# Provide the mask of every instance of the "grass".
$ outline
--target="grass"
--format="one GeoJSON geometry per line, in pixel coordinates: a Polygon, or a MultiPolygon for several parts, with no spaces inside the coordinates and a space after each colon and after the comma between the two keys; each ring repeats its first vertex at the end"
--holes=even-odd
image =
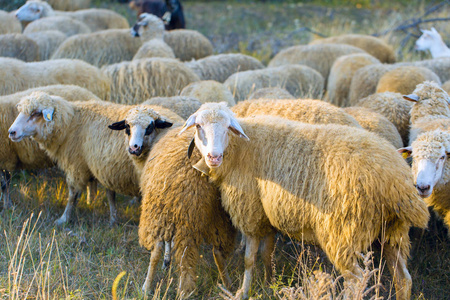
{"type": "MultiPolygon", "coordinates": [[[[14,209],[0,211],[0,299],[111,299],[114,295],[118,299],[146,299],[141,290],[149,259],[149,252],[139,245],[137,235],[139,208],[126,197],[119,198],[118,204],[121,224],[110,229],[106,195],[101,189],[93,205],[87,205],[83,195],[74,214],[73,222],[64,228],[57,228],[52,224],[63,212],[68,188],[59,172],[52,170],[38,173],[18,172],[13,175],[12,199],[15,204],[14,209]]],[[[349,1],[341,8],[342,1],[323,1],[321,7],[312,3],[235,1],[227,2],[184,2],[188,27],[200,31],[212,41],[216,53],[241,52],[254,56],[267,64],[276,53],[288,46],[307,43],[318,36],[310,31],[329,36],[350,32],[370,34],[394,27],[405,20],[423,13],[430,1],[410,1],[405,5],[400,2],[366,1],[349,1]]],[[[320,249],[309,245],[301,245],[280,236],[274,257],[274,277],[270,287],[263,284],[262,265],[258,266],[251,294],[254,299],[341,299],[345,291],[341,279],[320,249]]],[[[447,299],[450,280],[450,242],[440,221],[433,221],[430,230],[425,233],[420,243],[416,243],[408,267],[413,279],[413,299],[447,299]]],[[[380,295],[389,300],[393,294],[389,273],[378,259],[375,250],[375,260],[367,253],[361,260],[364,277],[352,299],[361,299],[368,288],[375,287],[366,298],[380,295]]],[[[222,290],[217,284],[218,275],[209,246],[204,246],[198,270],[197,293],[193,299],[235,299],[234,295],[222,290]]],[[[177,270],[173,265],[166,271],[158,271],[156,292],[147,299],[176,299],[177,270]]],[[[402,49],[400,45],[407,35],[403,32],[395,32],[384,37],[397,51],[402,60],[415,60],[429,58],[428,54],[414,52],[412,48],[414,39],[410,39],[402,49]]],[[[240,286],[243,275],[243,254],[235,254],[229,260],[229,272],[233,281],[232,292],[236,291],[240,286]]],[[[136,17],[126,5],[105,1],[93,1],[94,6],[111,8],[126,16],[132,24],[136,17]]],[[[444,40],[450,40],[449,23],[425,24],[426,29],[433,25],[443,33],[444,40]]],[[[447,9],[434,14],[433,17],[448,16],[447,9]]],[[[410,31],[419,34],[415,27],[410,31]]]]}

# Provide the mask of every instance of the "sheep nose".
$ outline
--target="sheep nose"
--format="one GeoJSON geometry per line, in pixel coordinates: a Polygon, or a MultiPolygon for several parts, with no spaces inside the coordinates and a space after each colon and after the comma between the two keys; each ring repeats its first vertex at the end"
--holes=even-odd
{"type": "Polygon", "coordinates": [[[211,155],[209,152],[207,155],[207,160],[213,165],[220,165],[222,161],[223,156],[222,154],[216,155],[211,155]]]}
{"type": "Polygon", "coordinates": [[[11,137],[15,137],[16,133],[17,132],[12,130],[10,131],[9,132],[9,136],[11,137]]]}
{"type": "Polygon", "coordinates": [[[424,193],[428,191],[429,191],[430,187],[430,185],[421,185],[419,186],[418,184],[417,188],[420,192],[424,193]]]}

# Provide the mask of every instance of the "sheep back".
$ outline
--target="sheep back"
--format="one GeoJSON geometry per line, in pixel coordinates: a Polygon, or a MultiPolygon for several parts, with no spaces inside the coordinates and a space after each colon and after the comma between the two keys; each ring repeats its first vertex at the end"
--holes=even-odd
{"type": "Polygon", "coordinates": [[[36,42],[39,47],[40,59],[42,61],[50,59],[51,55],[53,54],[63,41],[67,39],[66,35],[60,31],[54,30],[49,30],[47,31],[42,31],[34,32],[26,34],[26,36],[36,42]]]}
{"type": "Polygon", "coordinates": [[[144,104],[161,106],[171,110],[186,120],[187,118],[198,110],[202,103],[198,99],[194,97],[184,96],[175,96],[171,97],[154,97],[147,100],[142,104],[144,104]]]}
{"type": "Polygon", "coordinates": [[[441,83],[439,78],[434,72],[429,69],[424,67],[408,66],[401,66],[390,71],[384,74],[380,79],[377,85],[376,93],[386,92],[390,92],[399,93],[406,95],[412,93],[415,89],[417,85],[426,81],[434,81],[440,85],[441,83]]]}
{"type": "Polygon", "coordinates": [[[90,8],[90,5],[91,1],[89,0],[48,0],[46,1],[50,4],[53,9],[63,11],[73,11],[90,8]]]}
{"type": "Polygon", "coordinates": [[[183,89],[180,94],[182,96],[186,96],[193,97],[199,99],[201,103],[212,102],[226,102],[230,107],[236,104],[235,100],[232,94],[225,85],[219,82],[212,80],[202,81],[194,82],[190,84],[183,89]]]}
{"type": "Polygon", "coordinates": [[[155,38],[143,43],[136,53],[133,58],[133,60],[138,59],[156,57],[175,58],[175,55],[171,47],[166,44],[165,42],[160,39],[155,38]]]}
{"type": "Polygon", "coordinates": [[[53,17],[48,17],[42,18],[32,22],[25,27],[23,34],[27,34],[40,31],[57,30],[63,32],[66,36],[70,36],[78,34],[90,33],[91,31],[89,27],[83,23],[77,20],[64,16],[55,16],[53,17]]]}
{"type": "Polygon", "coordinates": [[[288,91],[282,88],[276,87],[271,87],[267,88],[263,88],[255,90],[248,98],[248,100],[257,99],[295,99],[295,97],[291,95],[288,91]]]}
{"type": "Polygon", "coordinates": [[[40,56],[39,47],[37,43],[25,35],[21,34],[4,34],[0,36],[0,57],[10,57],[19,59],[26,62],[36,61],[40,61],[40,56]]]}
{"type": "Polygon", "coordinates": [[[22,31],[22,26],[21,24],[14,15],[5,11],[1,10],[0,11],[0,34],[19,33],[23,32],[22,31]]]}
{"type": "Polygon", "coordinates": [[[176,57],[182,61],[188,61],[194,59],[199,59],[213,54],[213,47],[210,41],[202,34],[197,31],[193,30],[183,29],[177,29],[169,31],[165,32],[164,36],[164,40],[172,49],[176,57]]]}

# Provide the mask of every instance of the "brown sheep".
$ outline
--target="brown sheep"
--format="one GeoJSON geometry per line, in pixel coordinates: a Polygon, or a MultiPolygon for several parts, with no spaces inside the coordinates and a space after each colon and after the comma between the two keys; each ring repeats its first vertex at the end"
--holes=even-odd
{"type": "Polygon", "coordinates": [[[391,92],[404,94],[408,94],[413,92],[417,85],[422,83],[425,81],[433,81],[441,85],[439,77],[432,71],[428,69],[423,67],[407,66],[402,66],[395,69],[384,74],[380,79],[377,85],[376,93],[387,92],[391,92]]]}

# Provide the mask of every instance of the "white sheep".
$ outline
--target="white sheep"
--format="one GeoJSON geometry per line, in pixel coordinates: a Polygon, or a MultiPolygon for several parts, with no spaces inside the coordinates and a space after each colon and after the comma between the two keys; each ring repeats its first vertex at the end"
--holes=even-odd
{"type": "Polygon", "coordinates": [[[68,37],[79,34],[83,34],[90,33],[91,31],[88,26],[80,21],[68,17],[60,16],[55,16],[34,21],[25,27],[23,33],[27,35],[31,33],[52,30],[57,30],[63,33],[68,37]]]}
{"type": "Polygon", "coordinates": [[[450,50],[447,46],[443,41],[440,35],[434,27],[431,27],[431,30],[421,30],[423,34],[416,42],[414,48],[419,51],[424,51],[429,50],[433,58],[450,57],[450,50]]]}
{"type": "Polygon", "coordinates": [[[432,207],[443,219],[450,233],[450,169],[448,162],[450,155],[450,131],[434,130],[420,134],[411,146],[399,149],[399,153],[406,153],[406,157],[412,156],[413,160],[412,167],[412,171],[417,189],[421,197],[423,197],[428,206],[432,207]]]}
{"type": "Polygon", "coordinates": [[[140,37],[143,43],[144,43],[153,39],[163,39],[166,44],[173,50],[174,56],[182,61],[188,61],[205,57],[211,55],[213,51],[213,47],[210,41],[202,34],[194,30],[181,29],[166,31],[165,30],[163,21],[152,14],[144,13],[139,16],[139,20],[132,28],[131,34],[136,37],[140,37]]]}
{"type": "Polygon", "coordinates": [[[412,94],[403,96],[404,99],[414,102],[410,113],[411,117],[411,125],[409,139],[409,146],[417,137],[417,136],[424,132],[438,129],[450,131],[450,111],[449,107],[450,103],[450,97],[439,85],[433,82],[426,82],[418,85],[412,94]]]}
{"type": "Polygon", "coordinates": [[[259,242],[277,229],[296,239],[318,243],[338,270],[355,272],[356,252],[366,251],[374,241],[383,236],[385,258],[394,280],[398,299],[410,299],[412,281],[405,265],[410,246],[408,232],[411,226],[426,228],[429,215],[426,205],[417,194],[409,168],[401,156],[396,154],[394,147],[374,134],[360,129],[335,124],[319,125],[305,124],[267,116],[242,119],[236,119],[224,103],[206,103],[187,120],[181,132],[196,125],[195,144],[202,154],[202,161],[209,169],[209,176],[221,189],[222,205],[229,214],[234,225],[246,235],[245,275],[243,282],[243,296],[247,299],[259,242]]]}
{"type": "Polygon", "coordinates": [[[115,191],[126,195],[139,196],[139,178],[131,160],[123,149],[123,137],[120,133],[110,130],[107,126],[124,118],[131,107],[102,101],[94,101],[71,103],[60,97],[52,96],[42,92],[35,92],[21,100],[17,106],[19,114],[9,130],[9,136],[12,141],[18,142],[27,137],[32,137],[58,165],[64,171],[69,189],[69,198],[63,215],[55,223],[61,225],[69,221],[72,209],[76,204],[78,197],[90,180],[95,179],[106,188],[110,211],[110,223],[115,224],[117,216],[115,205],[115,191]]]}
{"type": "Polygon", "coordinates": [[[53,10],[51,6],[47,2],[39,0],[29,0],[21,7],[16,12],[16,17],[21,21],[26,21],[31,22],[42,18],[58,16],[70,17],[87,25],[91,31],[97,31],[109,29],[123,29],[130,28],[127,19],[114,11],[107,9],[99,9],[95,8],[89,9],[85,9],[72,12],[57,11],[53,10]]]}
{"type": "Polygon", "coordinates": [[[17,33],[21,33],[22,31],[22,26],[20,22],[11,14],[5,11],[1,10],[0,11],[0,34],[17,33]]]}
{"type": "MultiPolygon", "coordinates": [[[[7,130],[14,121],[18,114],[16,106],[23,97],[27,96],[36,91],[42,91],[52,95],[60,96],[70,101],[82,101],[95,99],[100,100],[96,96],[87,90],[77,86],[69,85],[50,85],[52,86],[41,87],[27,90],[22,92],[0,97],[0,144],[3,144],[0,148],[0,169],[3,174],[2,188],[4,204],[5,208],[11,206],[10,193],[10,172],[22,169],[43,169],[55,165],[36,142],[29,139],[25,139],[18,143],[13,143],[8,137],[7,130]]],[[[92,199],[94,187],[90,183],[88,201],[92,199]]]]}
{"type": "Polygon", "coordinates": [[[24,34],[28,37],[37,43],[39,47],[40,59],[43,61],[49,59],[54,52],[59,46],[63,41],[67,39],[66,35],[60,31],[56,30],[47,30],[45,31],[41,31],[24,34]]]}

